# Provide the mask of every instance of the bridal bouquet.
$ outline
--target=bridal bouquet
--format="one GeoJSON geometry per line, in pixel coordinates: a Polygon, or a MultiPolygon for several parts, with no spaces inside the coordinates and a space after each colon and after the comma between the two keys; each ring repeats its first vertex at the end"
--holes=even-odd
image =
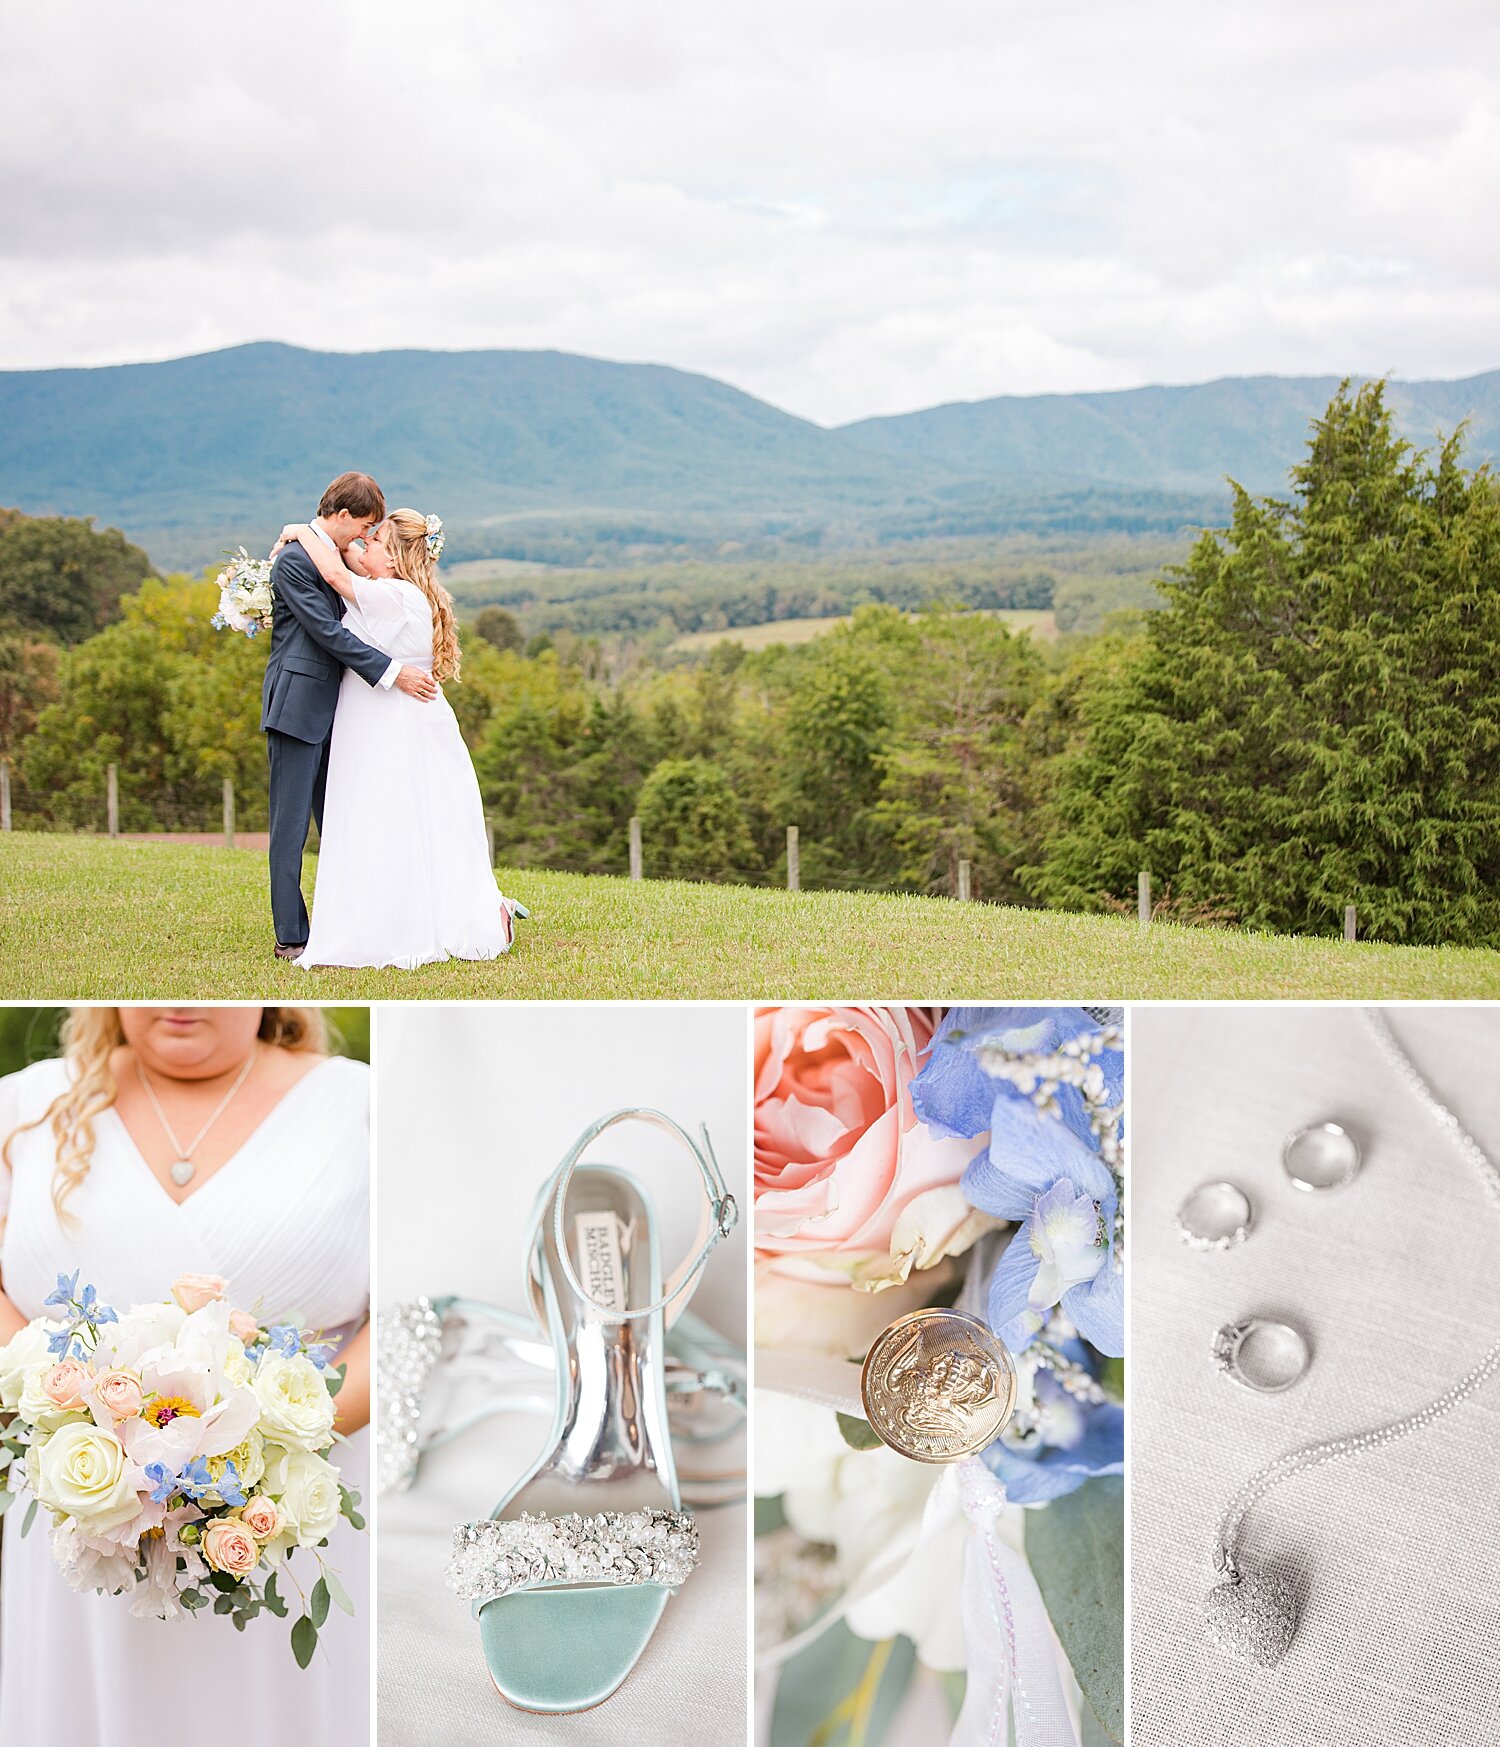
{"type": "Polygon", "coordinates": [[[787,1007],[762,1008],[756,1019],[757,1656],[763,1672],[777,1671],[771,1737],[789,1747],[848,1733],[875,1747],[920,1670],[956,1713],[953,1743],[1119,1740],[1123,1733],[1123,1037],[1118,1013],[1074,1007],[787,1007]],[[1013,1410],[996,1435],[948,1464],[913,1459],[883,1441],[863,1415],[859,1363],[898,1318],[937,1307],[967,1314],[1005,1344],[1017,1375],[1013,1410]],[[1026,1696],[1008,1720],[1012,1692],[1026,1696]]]}
{"type": "Polygon", "coordinates": [[[290,1640],[298,1664],[307,1667],[331,1602],[352,1613],[352,1603],[321,1554],[340,1516],[362,1530],[359,1501],[331,1462],[335,1398],[345,1373],[330,1363],[331,1345],[288,1323],[268,1324],[226,1302],[227,1283],[216,1276],[185,1274],[174,1284],[170,1300],[117,1313],[74,1275],[60,1275],[44,1314],[0,1347],[0,1419],[12,1414],[0,1447],[0,1500],[9,1503],[18,1482],[34,1495],[21,1533],[27,1532],[39,1505],[50,1514],[52,1555],[72,1588],[125,1597],[133,1615],[164,1618],[210,1608],[242,1629],[263,1611],[285,1619],[290,1611],[283,1580],[301,1597],[290,1640]],[[316,1582],[306,1591],[290,1567],[298,1552],[320,1567],[316,1582]]]}
{"type": "Polygon", "coordinates": [[[220,591],[219,608],[210,621],[215,629],[231,629],[252,637],[271,628],[274,599],[270,561],[251,558],[246,549],[242,546],[227,555],[229,562],[216,580],[220,591]]]}

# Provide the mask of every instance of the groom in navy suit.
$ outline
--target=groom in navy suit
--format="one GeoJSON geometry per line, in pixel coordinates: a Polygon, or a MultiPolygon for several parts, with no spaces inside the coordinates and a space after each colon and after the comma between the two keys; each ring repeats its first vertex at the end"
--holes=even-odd
{"type": "MultiPolygon", "coordinates": [[[[270,651],[263,687],[262,728],[266,735],[269,761],[270,886],[277,958],[296,959],[305,947],[310,924],[301,889],[301,865],[310,819],[315,819],[321,832],[332,728],[343,669],[349,668],[371,687],[396,687],[425,702],[438,695],[432,675],[388,657],[342,627],[342,599],[322,578],[301,544],[292,542],[279,551],[271,570],[274,604],[270,651]]],[[[323,494],[312,529],[342,554],[386,514],[383,493],[371,476],[349,471],[332,482],[323,494]]]]}

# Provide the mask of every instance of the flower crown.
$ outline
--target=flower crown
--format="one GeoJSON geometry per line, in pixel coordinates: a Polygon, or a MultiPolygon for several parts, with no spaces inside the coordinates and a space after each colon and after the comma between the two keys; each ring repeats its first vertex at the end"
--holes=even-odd
{"type": "Polygon", "coordinates": [[[434,562],[440,559],[444,545],[445,537],[441,518],[434,514],[430,514],[425,517],[427,550],[434,562]]]}

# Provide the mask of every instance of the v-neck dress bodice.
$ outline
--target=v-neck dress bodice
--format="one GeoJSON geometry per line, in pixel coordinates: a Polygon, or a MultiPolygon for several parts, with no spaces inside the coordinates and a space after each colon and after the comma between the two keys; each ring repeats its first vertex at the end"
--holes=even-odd
{"type": "MultiPolygon", "coordinates": [[[[0,1141],[13,1134],[9,1169],[0,1165],[0,1285],[22,1316],[38,1317],[59,1273],[78,1269],[105,1302],[121,1307],[162,1300],[180,1272],[223,1274],[237,1307],[341,1335],[357,1329],[367,1313],[369,1265],[369,1075],[364,1065],[332,1057],[303,1074],[235,1153],[179,1203],[169,1194],[112,1108],[95,1117],[92,1165],[59,1217],[51,1200],[57,1153],[50,1123],[14,1134],[44,1114],[69,1082],[65,1063],[46,1060],[0,1082],[0,1141]]],[[[311,1667],[299,1671],[287,1643],[287,1624],[264,1614],[240,1634],[215,1617],[186,1616],[174,1622],[133,1618],[122,1599],[73,1593],[52,1563],[43,1512],[23,1541],[16,1513],[7,1517],[0,1599],[0,1742],[21,1744],[56,1738],[98,1744],[163,1708],[180,1719],[212,1716],[215,1747],[263,1747],[266,1740],[317,1741],[320,1747],[363,1747],[368,1740],[369,1543],[339,1524],[327,1557],[357,1605],[358,1619],[330,1618],[311,1667]]],[[[360,1433],[333,1456],[351,1484],[365,1488],[367,1433],[360,1433]]]]}

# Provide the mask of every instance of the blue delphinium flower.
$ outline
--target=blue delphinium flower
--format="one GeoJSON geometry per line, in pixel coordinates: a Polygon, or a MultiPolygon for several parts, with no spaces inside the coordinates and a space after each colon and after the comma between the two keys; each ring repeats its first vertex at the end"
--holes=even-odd
{"type": "Polygon", "coordinates": [[[1008,1500],[1021,1505],[1041,1504],[1074,1491],[1091,1477],[1124,1472],[1124,1409],[1104,1397],[1092,1378],[1092,1364],[1083,1343],[1070,1340],[1057,1343],[1058,1361],[1071,1370],[1074,1388],[1065,1387],[1054,1367],[1042,1360],[1031,1378],[1031,1400],[982,1454],[986,1464],[1005,1487],[1008,1500]]]}
{"type": "Polygon", "coordinates": [[[1119,1189],[1101,1150],[1123,1100],[1123,1058],[1118,1048],[1102,1049],[1102,1027],[1081,1008],[953,1008],[935,1036],[928,1063],[911,1085],[917,1116],[939,1132],[969,1138],[989,1130],[990,1142],[966,1170],[961,1187],[971,1206],[1019,1224],[991,1279],[988,1310],[991,1327],[1018,1352],[1034,1338],[1048,1312],[1059,1303],[1078,1331],[1102,1352],[1119,1356],[1124,1350],[1123,1280],[1113,1249],[1119,1189]],[[1040,1076],[1020,1060],[1060,1057],[1073,1079],[1040,1076]]]}
{"type": "Polygon", "coordinates": [[[45,1305],[61,1308],[68,1313],[62,1328],[48,1335],[48,1350],[52,1355],[81,1357],[96,1344],[98,1327],[120,1320],[112,1308],[99,1302],[93,1284],[86,1285],[78,1292],[79,1270],[70,1277],[59,1272],[55,1290],[44,1301],[45,1305]]]}
{"type": "Polygon", "coordinates": [[[144,1471],[146,1478],[153,1483],[151,1494],[153,1501],[165,1504],[175,1494],[197,1502],[209,1494],[216,1495],[227,1507],[240,1507],[246,1502],[246,1496],[240,1487],[238,1470],[233,1461],[226,1461],[223,1474],[216,1479],[210,1471],[206,1458],[199,1456],[189,1463],[176,1476],[161,1462],[149,1464],[144,1471]]]}

